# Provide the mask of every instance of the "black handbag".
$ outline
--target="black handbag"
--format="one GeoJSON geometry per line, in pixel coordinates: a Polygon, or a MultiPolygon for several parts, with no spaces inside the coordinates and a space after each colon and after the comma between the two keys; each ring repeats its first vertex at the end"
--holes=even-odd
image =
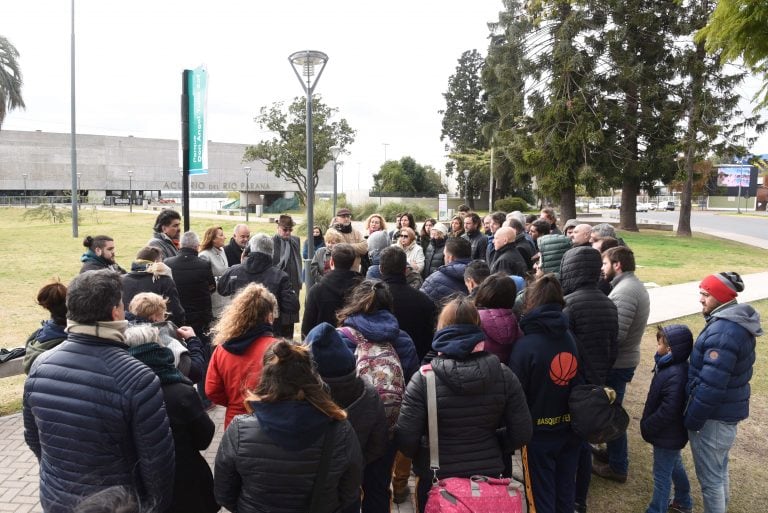
{"type": "Polygon", "coordinates": [[[612,388],[589,384],[587,385],[577,385],[572,389],[569,400],[569,406],[571,418],[571,427],[578,436],[593,444],[610,442],[620,437],[627,429],[629,422],[629,416],[622,406],[615,402],[616,394],[612,388]]]}

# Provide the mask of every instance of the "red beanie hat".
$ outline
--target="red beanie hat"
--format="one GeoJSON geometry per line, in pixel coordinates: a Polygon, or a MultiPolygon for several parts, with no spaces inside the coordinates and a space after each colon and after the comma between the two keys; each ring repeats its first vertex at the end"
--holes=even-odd
{"type": "Polygon", "coordinates": [[[707,276],[700,284],[700,289],[704,290],[714,297],[720,303],[726,303],[736,298],[738,292],[744,291],[744,286],[743,282],[738,274],[734,272],[724,272],[707,276]]]}

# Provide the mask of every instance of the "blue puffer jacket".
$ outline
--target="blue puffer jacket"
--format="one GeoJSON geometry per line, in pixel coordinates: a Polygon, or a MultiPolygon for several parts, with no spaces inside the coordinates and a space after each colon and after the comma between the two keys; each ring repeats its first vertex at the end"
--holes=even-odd
{"type": "Polygon", "coordinates": [[[690,359],[687,388],[689,405],[686,412],[685,421],[686,428],[696,431],[700,430],[706,421],[710,419],[728,422],[737,422],[749,416],[750,380],[752,375],[755,358],[755,337],[763,334],[760,324],[760,316],[750,305],[738,305],[734,302],[720,306],[707,319],[707,324],[695,342],[690,359]]]}
{"type": "Polygon", "coordinates": [[[82,497],[115,485],[134,487],[145,501],[156,503],[158,511],[165,511],[170,505],[174,479],[174,444],[158,378],[148,367],[127,353],[125,344],[87,335],[70,333],[68,340],[38,359],[25,383],[23,414],[25,440],[40,462],[40,499],[44,511],[51,513],[69,513],[82,497]]]}
{"type": "Polygon", "coordinates": [[[692,334],[686,326],[677,324],[665,327],[664,330],[671,352],[663,356],[655,355],[656,363],[653,377],[647,397],[640,425],[643,439],[655,446],[672,450],[682,449],[687,444],[688,436],[683,422],[686,397],[686,386],[688,371],[688,358],[691,352],[693,341],[692,334]]]}
{"type": "MultiPolygon", "coordinates": [[[[409,335],[400,329],[397,320],[393,314],[387,310],[379,310],[371,314],[357,314],[348,318],[343,322],[343,326],[348,326],[357,330],[370,342],[389,342],[394,348],[400,360],[406,384],[417,370],[419,363],[414,344],[409,335]]],[[[353,341],[347,338],[343,331],[338,331],[351,351],[355,351],[356,345],[353,341]]]]}
{"type": "Polygon", "coordinates": [[[435,303],[440,304],[448,297],[455,294],[460,294],[467,295],[468,291],[464,282],[464,271],[470,260],[466,259],[459,259],[438,268],[435,272],[428,276],[422,285],[420,290],[429,296],[435,303]]]}

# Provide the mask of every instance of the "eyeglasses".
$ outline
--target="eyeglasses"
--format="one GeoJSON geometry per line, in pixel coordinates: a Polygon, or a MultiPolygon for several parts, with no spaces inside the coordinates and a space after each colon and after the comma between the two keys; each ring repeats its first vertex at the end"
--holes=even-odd
{"type": "Polygon", "coordinates": [[[399,235],[399,238],[410,238],[409,235],[405,234],[401,234],[403,235],[399,235]]]}

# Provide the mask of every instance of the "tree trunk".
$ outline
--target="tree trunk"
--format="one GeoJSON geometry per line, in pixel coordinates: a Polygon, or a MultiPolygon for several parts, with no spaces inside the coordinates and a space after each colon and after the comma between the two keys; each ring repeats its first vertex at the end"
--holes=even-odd
{"type": "Polygon", "coordinates": [[[700,98],[704,84],[704,61],[706,53],[703,41],[696,44],[695,61],[692,67],[691,90],[688,125],[686,133],[685,148],[685,161],[684,166],[686,177],[683,187],[677,233],[678,237],[692,237],[691,220],[693,179],[694,169],[694,161],[696,154],[696,140],[701,120],[700,98]]]}
{"type": "Polygon", "coordinates": [[[559,226],[563,227],[567,220],[576,218],[575,198],[576,194],[574,185],[561,190],[560,195],[560,204],[561,214],[559,226]]]}
{"type": "Polygon", "coordinates": [[[625,151],[626,159],[623,171],[622,192],[622,201],[620,215],[620,228],[629,231],[639,231],[636,219],[636,197],[639,192],[638,161],[638,118],[639,106],[637,85],[631,81],[625,91],[626,99],[625,118],[624,122],[625,132],[625,151]]]}

